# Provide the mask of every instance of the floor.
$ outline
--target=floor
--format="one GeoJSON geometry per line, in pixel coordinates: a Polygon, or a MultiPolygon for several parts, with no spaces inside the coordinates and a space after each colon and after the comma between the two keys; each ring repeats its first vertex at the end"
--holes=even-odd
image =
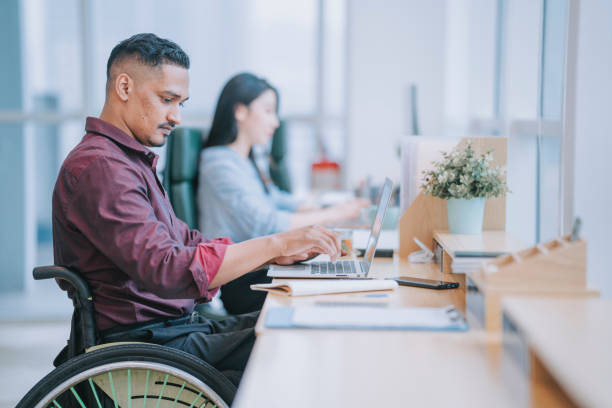
{"type": "Polygon", "coordinates": [[[40,322],[32,321],[16,322],[0,322],[0,377],[3,383],[3,391],[0,395],[0,407],[4,408],[15,407],[17,403],[31,387],[53,369],[52,360],[65,344],[68,336],[70,324],[69,319],[61,320],[40,322]]]}
{"type": "Polygon", "coordinates": [[[13,408],[31,387],[53,369],[52,361],[65,344],[69,334],[72,305],[65,292],[61,291],[53,280],[34,282],[26,293],[2,293],[0,297],[0,377],[3,383],[3,390],[0,394],[0,408],[13,408]]]}

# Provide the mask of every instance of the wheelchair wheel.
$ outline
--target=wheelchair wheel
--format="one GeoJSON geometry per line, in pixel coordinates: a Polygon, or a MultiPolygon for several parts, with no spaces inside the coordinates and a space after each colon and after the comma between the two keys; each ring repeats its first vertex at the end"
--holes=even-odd
{"type": "Polygon", "coordinates": [[[222,374],[202,360],[182,351],[152,344],[125,344],[105,347],[73,358],[55,369],[36,384],[18,404],[16,408],[47,407],[61,408],[72,407],[88,408],[165,407],[229,407],[233,399],[236,389],[232,383],[222,374]]]}

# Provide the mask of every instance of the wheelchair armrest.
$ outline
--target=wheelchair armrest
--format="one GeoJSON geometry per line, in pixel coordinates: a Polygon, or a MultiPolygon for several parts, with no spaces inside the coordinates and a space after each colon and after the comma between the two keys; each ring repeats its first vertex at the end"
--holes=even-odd
{"type": "Polygon", "coordinates": [[[88,284],[77,272],[64,267],[54,265],[46,266],[34,267],[33,274],[34,279],[39,280],[54,278],[67,281],[75,290],[72,297],[75,308],[72,319],[71,328],[71,333],[68,345],[56,359],[56,361],[64,357],[70,358],[81,353],[86,349],[96,344],[98,338],[96,324],[95,326],[93,299],[88,284]]]}
{"type": "Polygon", "coordinates": [[[75,288],[78,300],[84,305],[85,304],[92,301],[92,296],[86,281],[77,273],[67,268],[55,265],[35,267],[33,273],[34,279],[39,280],[54,278],[66,280],[75,288]]]}

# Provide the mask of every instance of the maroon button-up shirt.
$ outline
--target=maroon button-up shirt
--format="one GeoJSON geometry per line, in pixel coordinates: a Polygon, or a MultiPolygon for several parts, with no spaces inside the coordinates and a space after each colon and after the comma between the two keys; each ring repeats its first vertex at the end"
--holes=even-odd
{"type": "Polygon", "coordinates": [[[89,117],[86,123],[86,135],[78,145],[69,153],[60,170],[53,194],[53,239],[55,264],[75,269],[83,275],[92,290],[98,328],[102,330],[119,325],[127,325],[159,318],[180,316],[193,310],[195,299],[209,300],[218,289],[209,289],[209,284],[219,270],[229,239],[206,240],[197,230],[189,230],[188,226],[176,217],[155,170],[158,156],[119,129],[99,119],[89,117]]]}

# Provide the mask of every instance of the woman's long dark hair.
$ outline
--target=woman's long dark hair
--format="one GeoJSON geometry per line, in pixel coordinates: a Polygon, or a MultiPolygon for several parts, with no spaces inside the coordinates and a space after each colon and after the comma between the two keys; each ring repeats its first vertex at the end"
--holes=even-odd
{"type": "Polygon", "coordinates": [[[273,90],[276,95],[277,103],[277,112],[279,98],[278,91],[264,79],[258,77],[250,73],[240,73],[231,78],[222,89],[216,108],[211,127],[205,147],[209,147],[229,144],[235,141],[237,137],[238,129],[234,113],[237,106],[241,104],[247,106],[264,92],[269,89],[273,90]]]}
{"type": "MultiPolygon", "coordinates": [[[[238,126],[235,117],[235,110],[237,106],[241,104],[247,106],[264,92],[271,89],[276,95],[277,102],[276,107],[277,113],[279,104],[279,95],[277,90],[263,78],[260,78],[250,73],[240,73],[231,78],[222,89],[216,108],[208,138],[205,144],[204,148],[216,146],[221,146],[230,144],[236,140],[238,132],[238,126]]],[[[269,193],[268,179],[259,168],[253,156],[252,148],[249,156],[265,189],[266,193],[269,193]]]]}

